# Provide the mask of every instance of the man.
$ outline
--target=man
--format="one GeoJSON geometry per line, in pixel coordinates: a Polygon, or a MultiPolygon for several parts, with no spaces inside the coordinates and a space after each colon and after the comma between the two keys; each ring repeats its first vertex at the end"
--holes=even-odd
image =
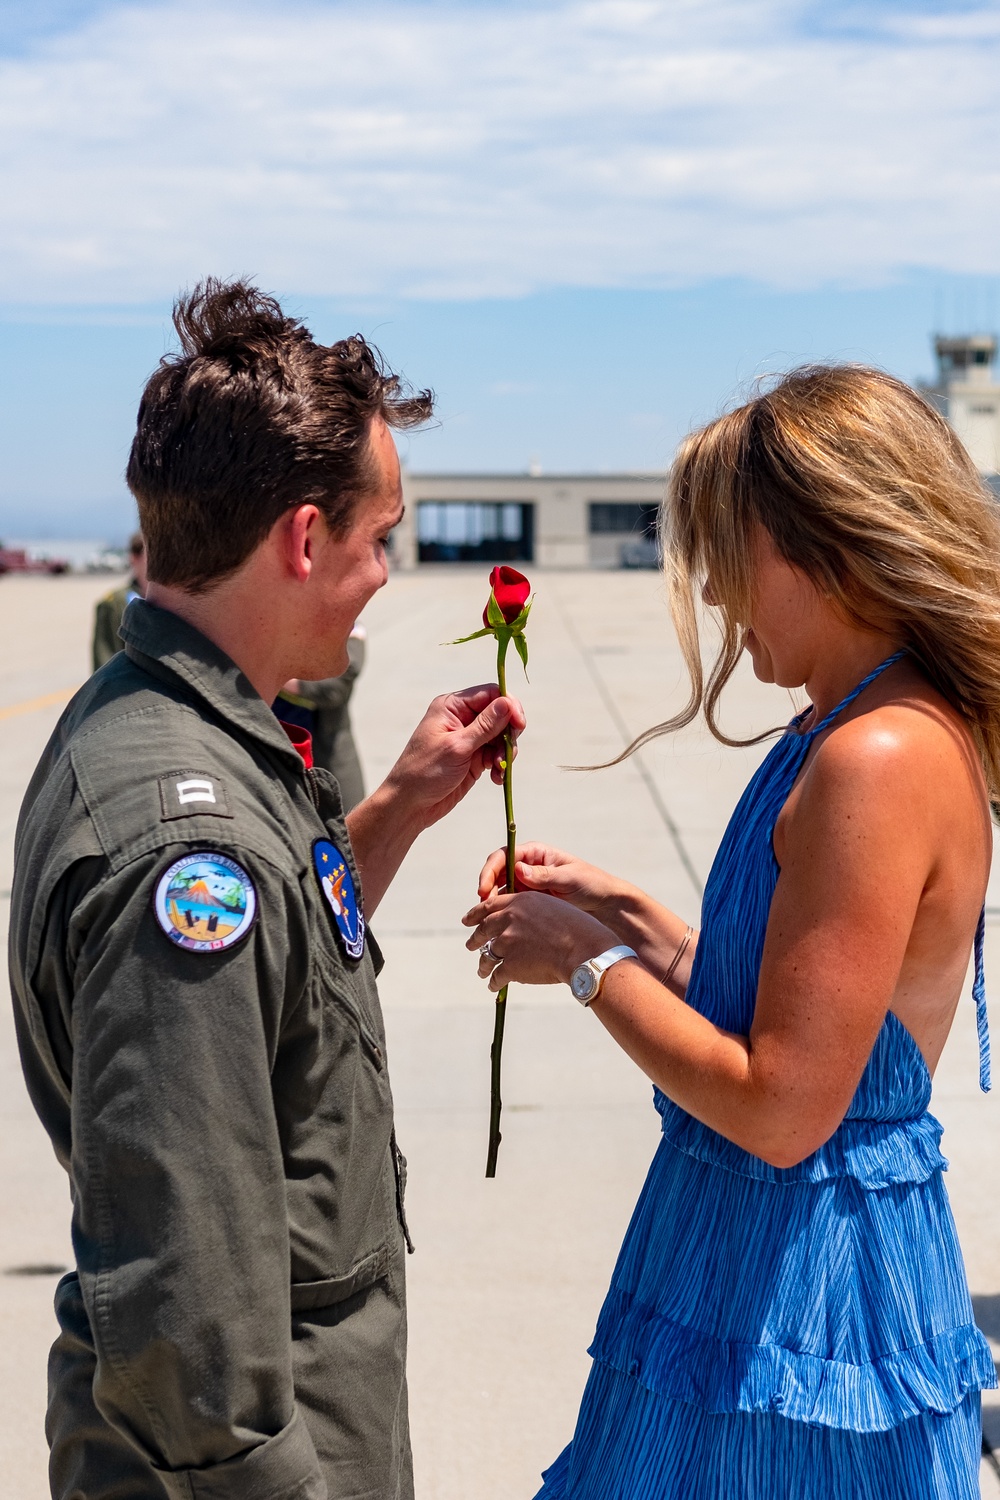
{"type": "Polygon", "coordinates": [[[144,540],[141,531],[133,534],[129,542],[129,552],[131,575],[125,585],[108,593],[99,600],[96,606],[92,647],[93,671],[97,670],[122,649],[122,642],[119,631],[127,604],[134,598],[144,597],[146,586],[146,561],[144,540]]]}
{"type": "Polygon", "coordinates": [[[386,781],[344,821],[335,781],[294,748],[269,706],[288,679],[320,680],[344,671],[351,627],[386,575],[385,543],[402,513],[399,467],[390,430],[427,417],[430,393],[409,399],[360,337],[323,347],[251,286],[208,282],[175,309],[182,353],[165,359],[146,385],[128,469],[150,560],[147,599],[130,604],[122,627],[125,649],[83,687],[62,718],[27,791],[17,837],[10,966],[23,1067],[34,1103],[70,1176],[77,1269],[59,1283],[48,1418],[51,1493],[59,1500],[404,1500],[412,1494],[405,1383],[404,1164],[395,1142],[376,974],[382,960],[366,925],[416,835],[455,806],[485,769],[499,780],[503,728],[522,729],[521,707],[489,685],[435,699],[386,781]]]}
{"type": "Polygon", "coordinates": [[[314,764],[330,771],[337,781],[345,812],[350,812],[365,796],[362,770],[351,723],[349,705],[355,683],[364,665],[366,650],[366,631],[360,624],[354,627],[348,640],[349,667],[341,676],[312,682],[293,679],[285,685],[272,706],[279,719],[306,729],[311,734],[314,764]]]}

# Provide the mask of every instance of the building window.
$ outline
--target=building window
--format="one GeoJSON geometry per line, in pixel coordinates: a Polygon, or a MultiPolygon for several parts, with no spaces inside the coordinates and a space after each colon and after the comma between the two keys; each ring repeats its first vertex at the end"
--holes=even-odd
{"type": "Polygon", "coordinates": [[[588,506],[589,533],[593,534],[642,535],[655,536],[660,506],[646,503],[630,502],[590,502],[588,506]]]}
{"type": "Polygon", "coordinates": [[[533,560],[534,507],[532,503],[501,502],[420,501],[417,510],[418,556],[420,562],[529,562],[533,560]]]}

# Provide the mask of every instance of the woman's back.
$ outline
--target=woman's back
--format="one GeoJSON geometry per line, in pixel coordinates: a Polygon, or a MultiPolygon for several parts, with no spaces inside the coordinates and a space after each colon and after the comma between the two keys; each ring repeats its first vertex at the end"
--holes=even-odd
{"type": "MultiPolygon", "coordinates": [[[[772,843],[779,868],[790,843],[804,841],[794,824],[810,819],[809,797],[835,799],[840,807],[844,840],[861,850],[861,857],[884,871],[886,867],[885,843],[894,844],[903,863],[928,870],[911,925],[890,1009],[916,1042],[932,1075],[948,1035],[967,973],[969,951],[983,903],[992,852],[992,834],[983,768],[967,726],[908,657],[904,657],[834,718],[828,728],[812,735],[801,769],[776,821],[772,843]],[[895,783],[893,796],[886,795],[886,782],[895,783]]],[[[864,947],[864,933],[858,932],[855,946],[864,947]]],[[[873,923],[880,923],[882,912],[872,912],[873,923]]]]}

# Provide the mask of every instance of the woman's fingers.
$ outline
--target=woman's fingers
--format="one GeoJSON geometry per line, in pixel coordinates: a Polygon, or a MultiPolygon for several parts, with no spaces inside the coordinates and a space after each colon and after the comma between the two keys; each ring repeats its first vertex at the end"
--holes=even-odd
{"type": "Polygon", "coordinates": [[[506,919],[506,908],[511,898],[494,894],[488,901],[478,903],[461,919],[463,925],[475,928],[465,944],[470,952],[482,948],[490,938],[496,938],[503,929],[506,919]]]}
{"type": "Polygon", "coordinates": [[[480,954],[478,968],[478,974],[480,978],[488,979],[494,970],[503,960],[497,955],[481,951],[480,954]]]}
{"type": "Polygon", "coordinates": [[[552,896],[533,892],[499,895],[494,892],[488,899],[475,905],[462,920],[472,931],[465,944],[470,951],[478,951],[479,973],[494,993],[509,983],[546,984],[565,982],[578,962],[614,945],[615,935],[591,916],[552,896]]]}
{"type": "Polygon", "coordinates": [[[478,887],[478,893],[481,900],[486,900],[491,892],[505,883],[506,857],[506,850],[501,848],[491,854],[484,865],[479,878],[478,887]]]}
{"type": "MultiPolygon", "coordinates": [[[[531,872],[538,868],[553,866],[569,858],[558,851],[536,843],[518,844],[515,852],[517,864],[517,877],[526,887],[536,888],[532,883],[531,872]]],[[[500,848],[490,854],[479,876],[478,892],[481,900],[485,900],[493,890],[498,890],[506,886],[506,848],[500,848]]]]}
{"type": "Polygon", "coordinates": [[[498,993],[508,982],[503,973],[503,964],[501,963],[494,968],[488,979],[488,989],[494,993],[498,993]]]}

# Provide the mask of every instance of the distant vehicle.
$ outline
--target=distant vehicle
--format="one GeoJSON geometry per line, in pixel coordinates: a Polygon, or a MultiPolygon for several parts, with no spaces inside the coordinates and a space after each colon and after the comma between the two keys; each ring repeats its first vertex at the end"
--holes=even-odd
{"type": "Polygon", "coordinates": [[[68,573],[70,566],[67,561],[60,559],[31,559],[24,549],[6,548],[0,545],[0,576],[8,573],[58,575],[68,573]]]}
{"type": "Polygon", "coordinates": [[[653,536],[644,535],[624,542],[621,549],[620,566],[627,569],[658,569],[660,565],[660,553],[657,539],[653,536]]]}

